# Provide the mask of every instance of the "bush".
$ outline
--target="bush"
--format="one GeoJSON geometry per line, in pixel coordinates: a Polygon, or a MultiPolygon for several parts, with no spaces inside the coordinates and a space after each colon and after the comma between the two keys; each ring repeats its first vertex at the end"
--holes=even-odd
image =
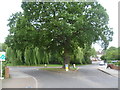
{"type": "Polygon", "coordinates": [[[120,66],[120,62],[117,62],[113,64],[116,64],[114,65],[120,66]]]}
{"type": "Polygon", "coordinates": [[[104,55],[100,57],[102,61],[103,60],[107,60],[106,59],[105,55],[104,55]]]}
{"type": "Polygon", "coordinates": [[[2,77],[6,76],[5,75],[5,68],[7,65],[8,61],[4,61],[2,64],[2,77]]]}

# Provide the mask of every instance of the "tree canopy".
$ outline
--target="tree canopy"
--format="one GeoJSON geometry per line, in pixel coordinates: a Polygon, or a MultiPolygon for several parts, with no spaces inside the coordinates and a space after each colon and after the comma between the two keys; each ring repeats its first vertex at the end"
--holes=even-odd
{"type": "Polygon", "coordinates": [[[4,43],[0,43],[0,52],[6,51],[7,45],[4,43]]]}
{"type": "Polygon", "coordinates": [[[88,47],[88,50],[91,46],[93,42],[94,43],[97,41],[101,41],[104,48],[106,48],[112,39],[113,32],[111,30],[108,26],[109,17],[108,16],[105,9],[97,2],[23,2],[21,6],[23,10],[23,13],[16,13],[14,14],[10,17],[8,26],[10,27],[10,33],[7,38],[6,42],[9,47],[24,51],[26,47],[37,47],[41,48],[47,52],[51,52],[53,53],[58,52],[64,59],[64,64],[68,64],[70,60],[70,55],[73,54],[75,49],[78,49],[78,47],[83,48],[88,47]]]}
{"type": "Polygon", "coordinates": [[[119,51],[120,51],[120,47],[116,48],[117,47],[109,47],[105,52],[105,53],[101,58],[104,60],[120,60],[120,56],[119,51]]]}

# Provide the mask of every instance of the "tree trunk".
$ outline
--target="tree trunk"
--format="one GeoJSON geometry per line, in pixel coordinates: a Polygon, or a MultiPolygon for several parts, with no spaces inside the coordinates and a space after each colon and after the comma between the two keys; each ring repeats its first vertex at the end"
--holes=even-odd
{"type": "Polygon", "coordinates": [[[68,70],[69,68],[70,64],[69,66],[70,62],[70,58],[69,54],[67,50],[64,50],[64,60],[63,67],[65,70],[65,64],[68,64],[68,70]]]}

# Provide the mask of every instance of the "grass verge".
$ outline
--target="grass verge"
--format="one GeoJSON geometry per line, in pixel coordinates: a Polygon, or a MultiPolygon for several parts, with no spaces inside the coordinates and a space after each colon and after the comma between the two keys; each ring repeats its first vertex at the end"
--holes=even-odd
{"type": "MultiPolygon", "coordinates": [[[[45,65],[45,64],[33,65],[17,65],[7,64],[7,66],[26,66],[29,67],[27,66],[33,67],[31,66],[35,67],[33,66],[38,67],[44,67],[45,65]]],[[[47,67],[62,67],[64,65],[56,64],[47,64],[47,67]]]]}
{"type": "MultiPolygon", "coordinates": [[[[40,70],[44,70],[49,71],[59,72],[66,71],[65,69],[61,68],[40,68],[40,70]]],[[[78,68],[70,68],[69,71],[74,71],[78,70],[78,68]]]]}

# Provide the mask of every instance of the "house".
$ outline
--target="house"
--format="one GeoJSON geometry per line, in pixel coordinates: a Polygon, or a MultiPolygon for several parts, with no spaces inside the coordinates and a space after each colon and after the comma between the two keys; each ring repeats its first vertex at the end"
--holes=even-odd
{"type": "Polygon", "coordinates": [[[104,55],[104,51],[102,50],[100,50],[96,52],[98,54],[94,57],[92,56],[89,58],[93,61],[96,61],[101,60],[101,56],[104,55]]]}

